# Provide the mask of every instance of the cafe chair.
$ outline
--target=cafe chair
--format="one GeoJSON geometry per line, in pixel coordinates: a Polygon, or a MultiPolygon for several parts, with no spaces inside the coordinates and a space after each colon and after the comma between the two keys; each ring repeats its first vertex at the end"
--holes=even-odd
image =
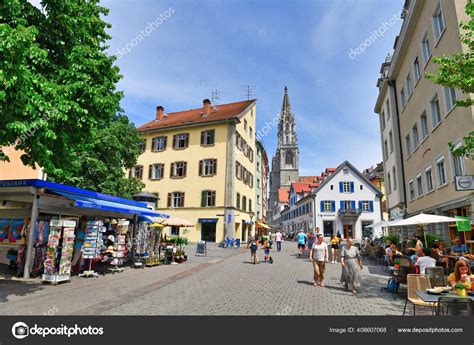
{"type": "Polygon", "coordinates": [[[438,316],[474,316],[473,309],[473,304],[474,302],[469,299],[465,298],[447,297],[440,297],[438,302],[437,313],[438,316]]]}
{"type": "Polygon", "coordinates": [[[425,269],[425,273],[429,278],[430,283],[432,288],[435,287],[441,287],[446,286],[446,284],[444,272],[444,268],[442,267],[428,267],[425,269]]]}
{"type": "Polygon", "coordinates": [[[416,310],[416,306],[420,306],[433,307],[433,303],[425,302],[415,293],[415,290],[426,290],[430,288],[430,281],[428,276],[419,274],[407,274],[407,297],[403,313],[405,316],[406,308],[409,301],[413,304],[413,314],[415,317],[416,310]]]}

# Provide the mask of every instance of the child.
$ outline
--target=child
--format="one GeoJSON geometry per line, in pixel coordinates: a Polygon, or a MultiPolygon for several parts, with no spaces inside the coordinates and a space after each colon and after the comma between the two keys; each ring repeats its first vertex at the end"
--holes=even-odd
{"type": "Polygon", "coordinates": [[[251,258],[251,262],[254,264],[258,263],[258,259],[256,254],[258,247],[257,242],[254,240],[253,240],[250,245],[251,258]]]}
{"type": "Polygon", "coordinates": [[[273,262],[273,260],[271,256],[270,255],[270,250],[272,247],[272,241],[268,239],[264,242],[264,247],[263,245],[265,256],[264,260],[269,262],[271,265],[273,262]]]}

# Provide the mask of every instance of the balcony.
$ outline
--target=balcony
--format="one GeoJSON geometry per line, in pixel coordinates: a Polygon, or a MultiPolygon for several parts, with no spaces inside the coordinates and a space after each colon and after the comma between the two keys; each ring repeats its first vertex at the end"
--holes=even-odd
{"type": "Polygon", "coordinates": [[[358,218],[362,212],[362,210],[360,209],[356,209],[348,208],[346,209],[339,209],[338,212],[338,216],[342,219],[343,219],[352,218],[350,219],[358,218]]]}

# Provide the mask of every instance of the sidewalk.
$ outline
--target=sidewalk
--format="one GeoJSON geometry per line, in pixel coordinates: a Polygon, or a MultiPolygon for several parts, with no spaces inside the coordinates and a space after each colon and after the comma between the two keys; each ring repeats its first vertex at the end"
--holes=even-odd
{"type": "Polygon", "coordinates": [[[57,285],[42,284],[40,279],[32,279],[25,281],[0,276],[0,315],[68,315],[72,314],[87,315],[95,315],[130,301],[201,270],[234,255],[245,252],[245,248],[237,249],[228,249],[218,248],[217,244],[210,243],[208,247],[208,253],[206,257],[195,256],[196,246],[191,244],[187,246],[188,261],[182,264],[157,266],[151,268],[137,269],[126,267],[123,273],[109,274],[95,278],[81,278],[73,276],[70,282],[57,285]]]}

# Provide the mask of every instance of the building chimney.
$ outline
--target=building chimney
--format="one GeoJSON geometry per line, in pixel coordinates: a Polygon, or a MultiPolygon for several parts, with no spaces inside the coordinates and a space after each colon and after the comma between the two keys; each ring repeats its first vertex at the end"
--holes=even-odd
{"type": "Polygon", "coordinates": [[[211,111],[211,101],[208,99],[204,99],[203,102],[203,115],[206,115],[210,113],[211,111]]]}
{"type": "Polygon", "coordinates": [[[161,106],[157,106],[156,109],[156,120],[161,120],[164,116],[164,108],[161,106]]]}

